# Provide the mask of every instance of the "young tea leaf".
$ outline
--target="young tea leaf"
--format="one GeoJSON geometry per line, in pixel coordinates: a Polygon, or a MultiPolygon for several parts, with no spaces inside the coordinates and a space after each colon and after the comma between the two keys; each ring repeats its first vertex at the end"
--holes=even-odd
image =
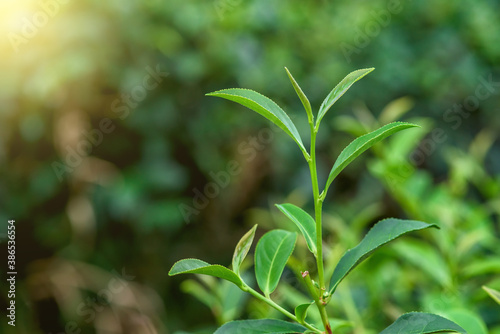
{"type": "Polygon", "coordinates": [[[257,226],[256,224],[252,229],[245,234],[240,240],[237,245],[234,252],[232,262],[232,268],[235,273],[239,275],[240,266],[243,261],[248,253],[252,244],[257,226]]]}
{"type": "Polygon", "coordinates": [[[325,99],[321,105],[318,114],[318,118],[316,122],[316,127],[317,129],[322,119],[326,113],[337,100],[357,81],[375,69],[373,68],[369,68],[367,69],[362,69],[354,71],[347,75],[329,94],[325,99]]]}
{"type": "Polygon", "coordinates": [[[277,208],[281,211],[299,228],[305,239],[308,247],[311,252],[316,256],[317,255],[316,238],[316,228],[314,219],[306,212],[300,208],[292,204],[282,204],[280,205],[276,204],[277,208]]]}
{"type": "Polygon", "coordinates": [[[379,334],[399,334],[403,333],[422,334],[434,333],[451,332],[456,332],[464,334],[468,333],[461,327],[455,323],[447,319],[437,315],[426,313],[412,312],[403,315],[400,317],[392,324],[381,332],[379,334]]]}
{"type": "Polygon", "coordinates": [[[259,241],[256,248],[255,259],[255,271],[258,285],[267,297],[276,289],[283,271],[288,260],[293,251],[298,234],[282,230],[274,230],[265,234],[259,241]]]}
{"type": "Polygon", "coordinates": [[[331,170],[326,184],[325,191],[326,191],[337,175],[351,162],[369,148],[387,137],[395,133],[405,129],[419,126],[409,123],[399,122],[395,122],[386,125],[374,131],[357,138],[348,145],[340,154],[331,170]]]}
{"type": "Polygon", "coordinates": [[[306,111],[308,117],[308,121],[312,124],[314,119],[310,103],[306,95],[305,95],[300,87],[287,68],[285,66],[285,69],[294,88],[304,107],[306,111]]]}
{"type": "Polygon", "coordinates": [[[224,98],[228,100],[236,102],[260,114],[275,124],[287,133],[298,145],[301,150],[305,153],[307,153],[300,136],[295,126],[289,117],[275,102],[263,95],[251,90],[234,88],[232,89],[227,89],[205,94],[208,96],[214,96],[224,98]]]}
{"type": "Polygon", "coordinates": [[[482,287],[482,288],[499,304],[500,304],[500,291],[494,290],[496,289],[489,288],[485,286],[482,287]]]}
{"type": "Polygon", "coordinates": [[[307,312],[312,303],[306,303],[308,304],[304,304],[298,305],[295,309],[295,315],[299,323],[304,323],[305,319],[307,315],[307,312]]]}
{"type": "Polygon", "coordinates": [[[436,225],[412,220],[405,220],[390,218],[379,222],[371,229],[360,243],[355,247],[349,250],[343,255],[335,269],[330,281],[330,292],[333,293],[336,289],[338,285],[348,273],[352,270],[361,262],[373,253],[377,249],[383,245],[397,238],[402,235],[412,231],[422,230],[431,227],[437,227],[436,225]]]}
{"type": "Polygon", "coordinates": [[[247,320],[233,321],[225,324],[217,330],[214,334],[239,334],[237,333],[246,334],[281,334],[304,333],[307,329],[301,325],[287,322],[281,320],[267,319],[260,319],[256,320],[247,320]]]}
{"type": "Polygon", "coordinates": [[[229,281],[235,284],[239,287],[243,287],[243,283],[239,276],[232,271],[220,265],[211,265],[203,261],[196,259],[185,259],[179,261],[175,263],[169,272],[169,276],[174,276],[174,275],[191,273],[196,274],[201,274],[208,275],[221,278],[229,281]]]}

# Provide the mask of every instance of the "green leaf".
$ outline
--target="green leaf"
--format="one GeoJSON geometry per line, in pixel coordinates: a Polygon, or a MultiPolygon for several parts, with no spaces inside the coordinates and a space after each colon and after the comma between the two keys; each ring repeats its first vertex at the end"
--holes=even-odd
{"type": "Polygon", "coordinates": [[[257,226],[257,224],[241,238],[236,247],[233,255],[232,264],[232,268],[235,273],[239,275],[240,266],[248,253],[252,244],[257,226]]]}
{"type": "Polygon", "coordinates": [[[305,239],[308,247],[311,252],[316,256],[317,255],[316,238],[316,228],[314,219],[306,212],[300,208],[292,204],[276,204],[277,208],[284,213],[287,217],[291,219],[294,224],[299,228],[305,239]]]}
{"type": "Polygon", "coordinates": [[[500,304],[500,292],[494,289],[483,286],[482,288],[499,304],[500,304]]]}
{"type": "Polygon", "coordinates": [[[318,114],[318,118],[316,122],[316,128],[318,128],[320,122],[326,113],[337,100],[357,81],[375,69],[373,68],[369,68],[367,69],[362,69],[354,71],[347,75],[329,94],[325,99],[321,105],[318,114]]]}
{"type": "Polygon", "coordinates": [[[298,145],[301,150],[305,153],[307,153],[300,136],[295,126],[289,117],[275,102],[261,94],[251,90],[234,88],[232,89],[227,89],[205,94],[208,96],[214,96],[224,98],[228,100],[236,102],[260,114],[275,124],[287,133],[298,145]]]}
{"type": "Polygon", "coordinates": [[[379,334],[399,334],[403,333],[414,334],[440,333],[445,332],[456,332],[464,334],[468,334],[464,329],[453,322],[437,315],[426,313],[412,312],[403,315],[392,324],[381,332],[379,334]]]}
{"type": "Polygon", "coordinates": [[[191,273],[196,274],[201,274],[208,275],[221,278],[229,281],[235,284],[239,287],[243,287],[243,283],[239,276],[232,271],[220,265],[211,265],[203,261],[196,259],[186,259],[178,261],[174,264],[169,273],[169,276],[174,276],[174,275],[191,273]]]}
{"type": "Polygon", "coordinates": [[[312,303],[303,304],[299,305],[295,308],[295,316],[296,316],[299,323],[304,323],[305,319],[307,315],[308,308],[312,305],[313,301],[312,303]]]}
{"type": "Polygon", "coordinates": [[[418,221],[389,218],[379,222],[369,231],[361,242],[357,246],[352,249],[347,251],[340,260],[334,271],[330,281],[330,290],[332,294],[335,291],[339,283],[344,279],[346,275],[365,259],[373,253],[376,249],[389,242],[408,232],[420,230],[431,227],[438,227],[435,225],[418,221]]]}
{"type": "Polygon", "coordinates": [[[287,68],[285,66],[285,69],[294,88],[304,107],[306,111],[308,117],[308,121],[312,124],[314,119],[310,103],[306,95],[305,95],[300,87],[287,68]]]}
{"type": "Polygon", "coordinates": [[[276,288],[289,257],[292,254],[298,234],[282,230],[274,230],[265,234],[259,241],[256,248],[255,259],[255,271],[258,284],[260,288],[266,296],[269,296],[276,288]]]}
{"type": "Polygon", "coordinates": [[[351,162],[369,148],[392,134],[411,127],[417,127],[419,126],[409,123],[399,122],[395,122],[386,125],[374,131],[357,138],[348,145],[340,154],[335,162],[329,175],[325,189],[329,189],[328,188],[338,174],[351,162]]]}
{"type": "Polygon", "coordinates": [[[247,320],[233,321],[225,324],[217,330],[214,334],[279,334],[298,333],[302,333],[308,329],[298,324],[291,323],[280,320],[270,319],[259,319],[257,320],[247,320]]]}

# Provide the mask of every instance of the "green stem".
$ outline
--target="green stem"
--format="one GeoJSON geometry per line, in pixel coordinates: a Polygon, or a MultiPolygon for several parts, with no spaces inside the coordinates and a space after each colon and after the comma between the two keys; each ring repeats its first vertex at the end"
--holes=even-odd
{"type": "Polygon", "coordinates": [[[320,297],[317,290],[314,286],[309,274],[306,270],[305,272],[301,273],[304,280],[309,293],[313,298],[318,309],[319,310],[322,321],[325,326],[325,330],[330,334],[331,333],[331,329],[329,327],[329,322],[325,307],[325,305],[320,298],[320,297]]]}
{"type": "Polygon", "coordinates": [[[331,334],[331,329],[322,296],[326,290],[325,286],[323,257],[322,244],[322,208],[323,198],[319,192],[319,188],[317,172],[316,151],[316,136],[319,129],[310,121],[311,135],[310,160],[309,158],[308,162],[311,174],[315,211],[316,233],[317,237],[316,241],[317,255],[316,257],[318,274],[318,279],[320,288],[316,304],[321,316],[326,333],[331,334]]]}
{"type": "MultiPolygon", "coordinates": [[[[280,306],[270,299],[257,292],[257,291],[246,285],[242,286],[242,290],[249,293],[258,299],[266,303],[277,310],[284,314],[284,315],[297,322],[300,323],[296,317],[296,316],[291,313],[280,306]]],[[[307,323],[308,322],[303,322],[302,325],[303,325],[310,330],[315,332],[321,334],[322,332],[313,326],[307,323]]]]}
{"type": "Polygon", "coordinates": [[[322,224],[321,220],[322,216],[321,214],[322,208],[322,199],[320,198],[318,182],[316,162],[316,136],[317,132],[311,124],[311,144],[309,166],[311,175],[313,192],[315,212],[316,232],[317,236],[316,240],[317,252],[316,261],[317,259],[318,276],[319,284],[321,289],[325,290],[324,275],[323,263],[322,244],[322,224]]]}

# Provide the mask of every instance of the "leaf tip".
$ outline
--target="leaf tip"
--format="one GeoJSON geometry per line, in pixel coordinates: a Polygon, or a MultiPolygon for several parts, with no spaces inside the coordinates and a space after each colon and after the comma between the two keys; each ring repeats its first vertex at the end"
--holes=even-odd
{"type": "Polygon", "coordinates": [[[174,272],[174,269],[179,262],[183,260],[178,260],[180,261],[175,262],[170,269],[168,273],[169,276],[174,276],[178,274],[179,273],[174,272]]]}
{"type": "Polygon", "coordinates": [[[405,122],[406,125],[410,127],[414,127],[421,128],[422,126],[417,124],[405,122]]]}

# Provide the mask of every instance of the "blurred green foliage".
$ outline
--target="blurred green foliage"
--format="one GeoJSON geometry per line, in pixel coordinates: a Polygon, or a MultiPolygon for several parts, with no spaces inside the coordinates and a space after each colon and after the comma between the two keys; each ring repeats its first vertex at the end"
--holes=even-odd
{"type": "MultiPolygon", "coordinates": [[[[226,87],[252,88],[290,107],[291,118],[306,118],[283,69],[288,66],[316,109],[331,86],[353,69],[372,67],[377,68],[335,105],[336,118],[329,114],[332,130],[319,133],[320,165],[320,176],[325,179],[333,161],[350,139],[344,132],[360,134],[392,119],[410,119],[424,127],[395,138],[387,148],[374,150],[363,173],[361,161],[347,168],[332,187],[325,208],[330,262],[335,262],[348,247],[353,247],[376,218],[405,215],[438,224],[443,231],[397,245],[383,253],[359,268],[339,292],[343,298],[332,301],[332,314],[344,314],[351,322],[345,332],[371,333],[371,329],[384,327],[402,312],[421,309],[468,322],[471,333],[500,333],[500,309],[480,286],[500,289],[499,221],[500,195],[499,95],[500,5],[497,1],[300,1],[176,0],[108,1],[4,0],[0,6],[1,25],[0,88],[0,222],[16,218],[20,331],[58,334],[72,320],[88,333],[134,333],[151,327],[162,333],[207,331],[231,317],[259,317],[273,311],[254,300],[218,300],[209,308],[181,290],[180,280],[167,278],[167,270],[177,258],[200,255],[219,263],[228,263],[236,240],[253,224],[272,227],[287,223],[270,204],[284,202],[283,194],[291,194],[287,201],[311,207],[307,167],[299,163],[301,156],[281,133],[243,108],[204,97],[205,93],[226,87]],[[110,271],[124,268],[135,277],[131,286],[137,300],[121,302],[122,292],[90,320],[75,310],[107,285],[110,271]],[[241,166],[226,185],[205,189],[234,160],[241,166]],[[165,74],[155,89],[147,89],[144,78],[157,69],[165,74]],[[93,130],[101,131],[102,141],[95,146],[90,140],[93,130]],[[113,131],[103,133],[101,121],[110,118],[113,131]],[[56,166],[73,161],[59,179],[56,166]],[[186,224],[185,206],[194,208],[186,224]],[[82,142],[84,154],[71,155],[82,142]],[[218,190],[218,194],[208,199],[207,192],[218,190]],[[354,112],[355,118],[341,116],[354,112]],[[70,281],[73,285],[55,284],[70,281]]],[[[214,282],[185,283],[182,290],[216,289],[223,298],[229,288],[214,282]]],[[[276,293],[293,306],[304,296],[285,289],[276,293]]],[[[2,285],[2,308],[8,302],[2,285]]],[[[294,255],[304,256],[299,247],[294,255]]],[[[293,282],[293,269],[287,277],[293,282]]]]}

